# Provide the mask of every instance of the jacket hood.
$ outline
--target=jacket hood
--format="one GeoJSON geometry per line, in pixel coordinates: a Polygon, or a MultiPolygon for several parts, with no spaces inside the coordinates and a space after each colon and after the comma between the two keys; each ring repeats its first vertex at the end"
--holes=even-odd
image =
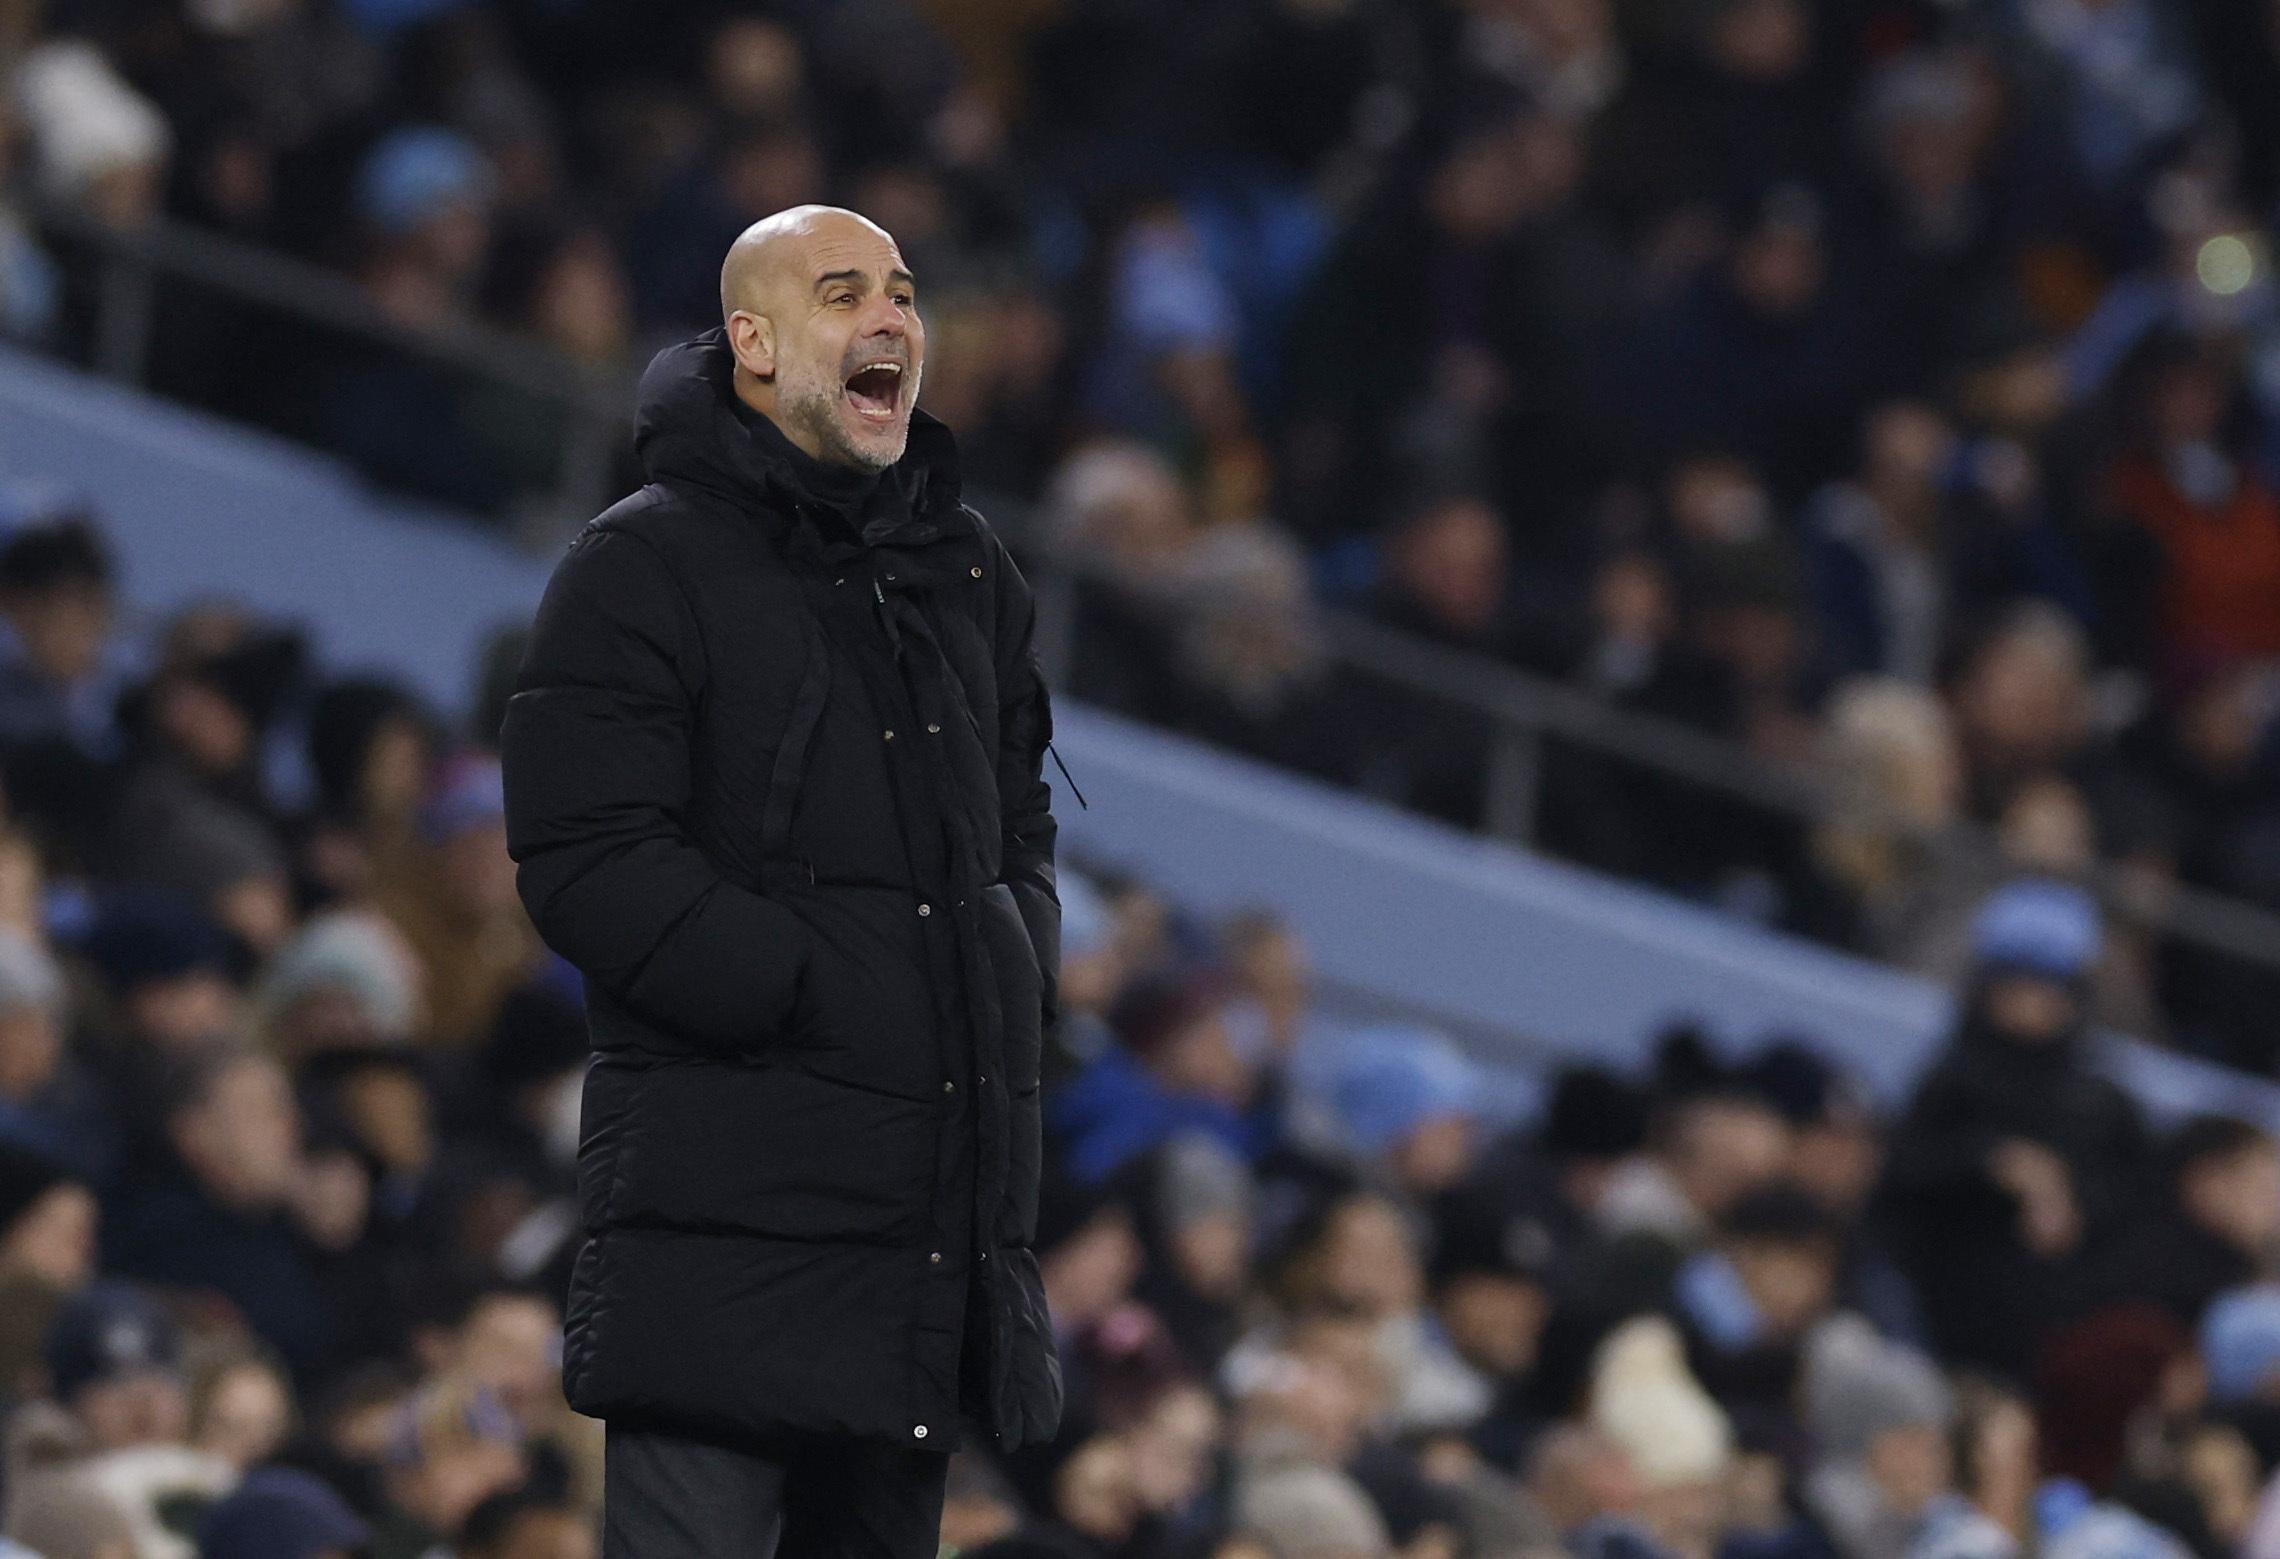
{"type": "MultiPolygon", "coordinates": [[[[718,327],[658,352],[642,375],[637,394],[635,449],[650,480],[700,486],[745,503],[778,499],[796,486],[787,463],[747,426],[733,392],[734,359],[722,328],[718,327]]],[[[907,485],[913,515],[933,518],[956,508],[960,490],[955,443],[946,425],[914,406],[906,454],[890,471],[890,477],[907,485]]]]}

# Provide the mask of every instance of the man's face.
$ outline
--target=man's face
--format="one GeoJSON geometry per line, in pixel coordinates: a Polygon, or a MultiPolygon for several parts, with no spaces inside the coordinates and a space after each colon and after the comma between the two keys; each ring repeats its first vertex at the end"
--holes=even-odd
{"type": "Polygon", "coordinates": [[[175,1143],[208,1191],[234,1206],[266,1209],[281,1205],[290,1192],[300,1167],[300,1126],[296,1103],[284,1070],[266,1059],[249,1057],[232,1065],[212,1086],[207,1097],[181,1114],[174,1126],[175,1143]]]}
{"type": "Polygon", "coordinates": [[[141,1445],[178,1443],[185,1438],[189,1425],[188,1397],[179,1376],[167,1368],[139,1369],[86,1385],[77,1392],[69,1405],[99,1450],[116,1450],[141,1445]]]}
{"type": "Polygon", "coordinates": [[[2260,1257],[2280,1239],[2280,1146],[2265,1141],[2230,1154],[2205,1159],[2186,1172],[2181,1189],[2186,1209],[2194,1221],[2244,1251],[2260,1257]]]}
{"type": "Polygon", "coordinates": [[[1799,1336],[1830,1307],[1834,1296],[1836,1251],[1820,1244],[1760,1240],[1739,1241],[1729,1253],[1737,1276],[1772,1334],[1785,1340],[1799,1336]]]}
{"type": "Polygon", "coordinates": [[[19,594],[9,604],[9,613],[32,661],[50,679],[69,685],[94,672],[113,623],[113,604],[109,590],[93,584],[64,584],[45,591],[19,594]]]}
{"type": "Polygon", "coordinates": [[[915,284],[893,240],[874,226],[843,216],[819,217],[770,276],[763,305],[775,387],[777,421],[792,442],[824,462],[875,471],[892,466],[905,453],[911,412],[919,392],[926,335],[916,307],[915,284]]]}

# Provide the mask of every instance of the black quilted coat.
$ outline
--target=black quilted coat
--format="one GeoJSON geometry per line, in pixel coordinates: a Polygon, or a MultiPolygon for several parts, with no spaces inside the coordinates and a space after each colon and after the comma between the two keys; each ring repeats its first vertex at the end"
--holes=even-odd
{"type": "Polygon", "coordinates": [[[1059,934],[1049,790],[1040,777],[1051,714],[1031,645],[1033,598],[996,535],[961,501],[952,439],[920,413],[905,457],[846,521],[808,460],[731,396],[728,350],[717,330],[660,354],[642,380],[637,445],[651,483],[584,526],[551,576],[501,732],[509,835],[523,901],[546,942],[585,972],[592,1043],[578,1164],[583,1226],[566,1323],[565,1390],[582,1413],[705,1435],[848,1434],[948,1452],[976,1433],[1000,1450],[1048,1439],[1060,1419],[1062,1384],[1035,1259],[1041,1047],[1053,1015],[1059,934]]]}

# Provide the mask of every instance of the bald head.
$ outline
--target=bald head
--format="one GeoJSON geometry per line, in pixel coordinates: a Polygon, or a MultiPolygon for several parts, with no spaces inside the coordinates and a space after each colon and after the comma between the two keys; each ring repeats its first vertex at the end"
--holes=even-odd
{"type": "Polygon", "coordinates": [[[803,280],[809,254],[819,241],[868,239],[894,249],[894,240],[885,230],[858,213],[840,207],[805,205],[785,209],[753,223],[732,243],[721,269],[721,295],[724,323],[738,309],[760,310],[768,289],[788,279],[796,284],[803,280]]]}
{"type": "Polygon", "coordinates": [[[891,234],[855,211],[809,204],[775,213],[743,231],[724,258],[720,280],[724,330],[736,360],[736,393],[769,418],[800,448],[825,461],[881,470],[902,455],[923,361],[924,330],[916,309],[914,281],[891,234]]]}

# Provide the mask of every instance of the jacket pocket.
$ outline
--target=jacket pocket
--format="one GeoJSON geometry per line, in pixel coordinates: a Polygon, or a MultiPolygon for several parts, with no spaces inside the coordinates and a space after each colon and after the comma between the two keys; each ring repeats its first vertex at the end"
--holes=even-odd
{"type": "Polygon", "coordinates": [[[890,946],[858,923],[847,943],[821,934],[814,939],[785,1036],[787,1051],[803,1069],[857,1087],[932,1105],[939,1104],[940,1071],[929,984],[923,972],[923,946],[907,949],[890,946]]]}

